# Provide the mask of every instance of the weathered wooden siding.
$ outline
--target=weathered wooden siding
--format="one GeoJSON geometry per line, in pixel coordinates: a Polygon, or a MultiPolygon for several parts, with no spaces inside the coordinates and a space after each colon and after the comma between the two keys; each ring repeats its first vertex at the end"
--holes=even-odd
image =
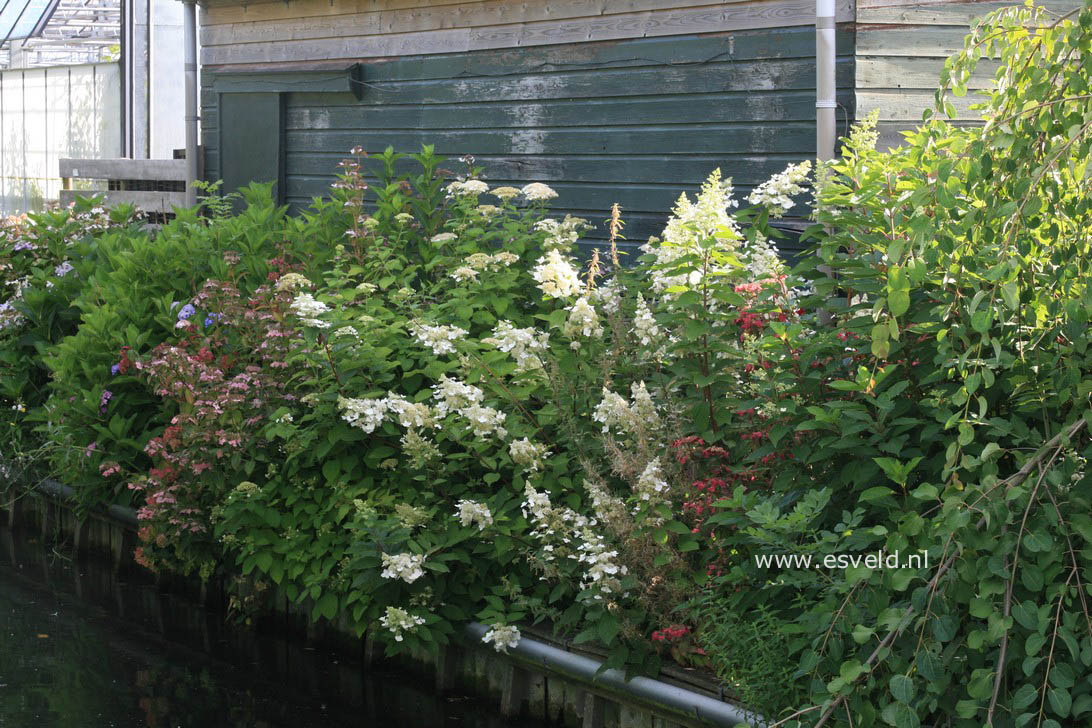
{"type": "MultiPolygon", "coordinates": [[[[978,2],[932,2],[908,3],[903,0],[858,0],[856,35],[856,108],[858,119],[879,108],[880,146],[895,146],[902,140],[901,132],[916,126],[921,120],[923,109],[935,107],[934,97],[945,59],[963,49],[963,41],[973,23],[994,10],[1020,3],[978,2]]],[[[964,98],[951,98],[957,110],[957,121],[974,124],[980,117],[968,108],[980,98],[973,90],[989,88],[997,68],[996,61],[983,60],[969,86],[970,90],[964,98]]],[[[1056,13],[1064,13],[1081,6],[1080,0],[1049,0],[1043,4],[1056,13]]]]}
{"type": "MultiPolygon", "coordinates": [[[[289,4],[209,5],[203,21],[203,141],[210,178],[222,177],[221,155],[218,105],[228,75],[245,71],[252,90],[279,89],[283,94],[284,200],[298,207],[325,193],[341,160],[355,144],[376,152],[388,146],[410,152],[427,143],[446,156],[474,155],[494,184],[548,183],[561,194],[557,208],[601,223],[613,201],[622,204],[630,240],[639,242],[658,232],[680,190],[692,191],[717,166],[734,179],[740,197],[786,164],[815,156],[814,0],[715,3],[708,0],[681,0],[687,8],[662,0],[529,0],[518,4],[497,0],[451,3],[435,0],[426,7],[411,7],[425,0],[302,0],[289,4]],[[304,67],[343,68],[347,62],[361,62],[363,75],[350,92],[313,91],[309,82],[292,75],[304,67]]],[[[839,122],[853,119],[853,35],[850,23],[842,23],[838,37],[839,122]]],[[[852,19],[852,0],[840,0],[841,18],[852,19]]]]}
{"type": "MultiPolygon", "coordinates": [[[[530,0],[515,3],[505,0],[306,0],[244,3],[209,0],[203,10],[201,37],[203,63],[211,65],[311,61],[319,59],[352,59],[444,53],[641,38],[810,25],[814,23],[814,0],[530,0]]],[[[838,0],[838,21],[852,21],[854,0],[838,0]]]]}

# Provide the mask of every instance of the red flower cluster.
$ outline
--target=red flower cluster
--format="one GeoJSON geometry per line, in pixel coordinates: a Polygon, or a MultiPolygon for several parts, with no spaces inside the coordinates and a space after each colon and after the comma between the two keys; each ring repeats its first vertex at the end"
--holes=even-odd
{"type": "Polygon", "coordinates": [[[681,625],[672,625],[660,630],[653,631],[651,635],[651,640],[655,642],[668,643],[675,642],[682,639],[691,633],[691,628],[681,625]]]}
{"type": "MultiPolygon", "coordinates": [[[[174,556],[174,550],[165,547],[181,539],[206,539],[210,528],[210,508],[220,501],[219,492],[224,487],[222,471],[233,455],[247,452],[259,442],[260,429],[271,413],[295,398],[284,391],[288,374],[280,367],[299,340],[280,324],[291,295],[263,287],[249,300],[233,284],[222,281],[208,281],[195,300],[222,314],[221,326],[203,329],[194,326],[182,329],[182,340],[160,344],[145,360],[132,362],[150,381],[158,395],[177,403],[178,413],[161,435],[150,440],[144,450],[156,463],[145,476],[129,484],[129,488],[144,494],[144,504],[137,512],[142,523],[139,562],[151,568],[174,556]]],[[[170,568],[185,570],[185,565],[171,564],[170,568]]]]}

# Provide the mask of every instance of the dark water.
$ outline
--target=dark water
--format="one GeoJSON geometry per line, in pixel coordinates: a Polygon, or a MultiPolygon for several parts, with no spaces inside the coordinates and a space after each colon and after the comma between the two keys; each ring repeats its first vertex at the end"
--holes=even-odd
{"type": "Polygon", "coordinates": [[[76,563],[61,551],[0,528],[0,728],[325,728],[346,726],[376,728],[432,728],[436,726],[476,726],[502,728],[507,724],[466,699],[437,697],[428,691],[431,681],[363,670],[302,642],[226,625],[222,616],[157,592],[150,584],[128,583],[116,577],[106,562],[83,560],[76,563]]]}

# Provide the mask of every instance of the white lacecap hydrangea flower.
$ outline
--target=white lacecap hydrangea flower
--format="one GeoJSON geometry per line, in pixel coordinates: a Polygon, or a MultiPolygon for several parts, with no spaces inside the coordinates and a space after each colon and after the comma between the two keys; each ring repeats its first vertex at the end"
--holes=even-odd
{"type": "Polygon", "coordinates": [[[388,403],[385,398],[362,399],[339,396],[337,404],[343,420],[352,426],[356,427],[370,434],[381,425],[387,412],[388,403]]]}
{"type": "Polygon", "coordinates": [[[528,483],[525,487],[525,500],[522,505],[524,516],[530,520],[534,527],[531,535],[543,543],[539,558],[547,562],[555,560],[560,552],[564,552],[567,558],[580,562],[585,568],[581,584],[591,595],[591,599],[598,601],[605,595],[620,594],[624,592],[619,577],[627,573],[626,567],[617,563],[618,552],[608,546],[599,532],[598,523],[566,507],[553,506],[547,493],[537,491],[528,483]]]}
{"type": "Polygon", "coordinates": [[[401,580],[407,583],[412,583],[424,575],[423,565],[425,561],[425,555],[402,553],[392,555],[381,553],[383,569],[381,576],[386,579],[401,580]]]}
{"type": "Polygon", "coordinates": [[[652,459],[646,466],[635,486],[635,492],[642,501],[660,500],[668,489],[668,483],[664,480],[660,461],[658,457],[652,459]]]}
{"type": "Polygon", "coordinates": [[[475,437],[483,439],[493,434],[500,438],[506,437],[507,431],[504,426],[507,416],[504,412],[490,407],[475,404],[460,409],[458,414],[467,419],[475,437]]]}
{"type": "Polygon", "coordinates": [[[457,239],[457,235],[450,232],[442,232],[431,237],[431,242],[440,244],[453,241],[457,239]]]}
{"type": "Polygon", "coordinates": [[[524,437],[520,440],[514,440],[509,445],[509,454],[513,462],[530,472],[535,472],[539,471],[545,458],[551,453],[545,445],[532,442],[529,438],[524,437]]]}
{"type": "Polygon", "coordinates": [[[448,197],[465,196],[474,196],[483,194],[489,191],[488,185],[484,182],[480,180],[471,179],[464,181],[456,181],[449,184],[446,189],[448,197]]]}
{"type": "Polygon", "coordinates": [[[482,270],[494,266],[494,259],[492,255],[478,252],[471,254],[464,259],[464,263],[469,267],[475,270],[482,270]]]}
{"type": "Polygon", "coordinates": [[[520,191],[524,198],[530,201],[547,201],[558,197],[557,193],[550,187],[542,183],[531,183],[524,186],[520,191]]]}
{"type": "Polygon", "coordinates": [[[310,293],[300,293],[295,298],[290,306],[292,311],[301,318],[314,318],[331,310],[326,304],[316,300],[310,293]]]}
{"type": "Polygon", "coordinates": [[[435,355],[451,354],[456,352],[454,343],[466,337],[468,331],[457,326],[436,325],[430,325],[417,322],[412,322],[409,327],[418,342],[431,349],[435,355]]]}
{"type": "Polygon", "coordinates": [[[517,196],[521,193],[519,189],[511,186],[501,186],[491,190],[491,194],[503,200],[507,200],[517,196]]]}
{"type": "Polygon", "coordinates": [[[359,333],[353,326],[342,326],[333,332],[332,338],[348,338],[356,340],[360,339],[359,333]]]}
{"type": "Polygon", "coordinates": [[[604,387],[603,392],[603,398],[592,413],[593,420],[602,424],[602,433],[608,433],[613,429],[617,431],[625,431],[629,429],[632,416],[628,402],[620,395],[604,387]]]}
{"type": "Polygon", "coordinates": [[[519,256],[509,252],[503,251],[493,255],[492,258],[495,264],[507,267],[508,266],[519,261],[519,256]]]}
{"type": "Polygon", "coordinates": [[[520,630],[514,626],[497,623],[492,625],[483,637],[482,642],[493,645],[496,651],[506,653],[509,648],[516,648],[521,638],[520,630]]]}
{"type": "Polygon", "coordinates": [[[439,448],[434,442],[413,429],[409,429],[400,440],[404,453],[409,457],[412,465],[419,468],[432,461],[438,459],[441,455],[439,448]]]}
{"type": "Polygon", "coordinates": [[[800,163],[789,166],[758,186],[747,198],[749,203],[767,207],[772,218],[783,217],[793,206],[792,197],[803,192],[811,171],[811,164],[810,159],[800,163]]]}
{"type": "Polygon", "coordinates": [[[516,328],[510,321],[502,320],[496,326],[491,337],[485,338],[482,342],[496,348],[500,351],[511,354],[517,363],[517,371],[523,373],[542,369],[543,363],[540,353],[548,350],[549,336],[547,332],[540,332],[533,328],[516,328]]]}
{"type": "Polygon", "coordinates": [[[563,330],[566,335],[572,337],[581,336],[589,338],[597,338],[603,335],[603,329],[599,322],[598,314],[589,302],[587,297],[581,296],[570,306],[566,310],[570,313],[563,330]]]}
{"type": "Polygon", "coordinates": [[[640,381],[631,384],[631,393],[632,403],[629,409],[630,419],[640,424],[643,429],[648,430],[659,427],[661,420],[654,402],[644,382],[640,381]]]}
{"type": "Polygon", "coordinates": [[[579,239],[582,232],[592,227],[586,219],[567,215],[560,221],[549,217],[534,224],[534,230],[548,233],[543,243],[546,249],[558,248],[563,251],[570,249],[579,239]]]}
{"type": "Polygon", "coordinates": [[[439,383],[432,387],[433,397],[436,402],[436,411],[439,417],[444,417],[449,412],[459,411],[470,406],[480,404],[484,398],[484,392],[476,386],[442,375],[439,383]]]}
{"type": "Polygon", "coordinates": [[[779,278],[785,272],[785,267],[775,245],[764,236],[759,233],[755,240],[743,246],[743,252],[747,260],[747,270],[755,280],[761,281],[779,278]]]}
{"type": "Polygon", "coordinates": [[[450,277],[459,282],[469,281],[476,282],[479,272],[470,266],[462,266],[457,268],[450,273],[450,277]]]}
{"type": "Polygon", "coordinates": [[[283,275],[278,279],[275,287],[277,291],[287,291],[289,292],[313,287],[311,281],[301,274],[289,272],[283,275]]]}
{"type": "Polygon", "coordinates": [[[386,402],[386,409],[397,417],[399,424],[407,428],[420,428],[434,426],[436,425],[434,414],[427,404],[410,402],[400,395],[389,393],[386,402]]]}
{"type": "Polygon", "coordinates": [[[544,294],[556,298],[568,298],[578,293],[581,288],[581,281],[575,268],[566,260],[562,256],[558,250],[550,250],[540,258],[532,272],[532,276],[544,294]]]}
{"type": "Polygon", "coordinates": [[[470,500],[462,499],[456,505],[456,514],[462,526],[466,527],[473,526],[477,526],[479,531],[483,531],[489,526],[493,525],[493,517],[488,506],[482,503],[470,500]]]}
{"type": "Polygon", "coordinates": [[[633,324],[633,332],[639,342],[644,346],[650,346],[660,339],[660,330],[651,311],[642,295],[638,292],[637,304],[633,324]]]}
{"type": "MultiPolygon", "coordinates": [[[[655,262],[650,273],[652,290],[669,298],[674,294],[664,294],[664,290],[678,286],[696,286],[704,276],[701,270],[674,269],[681,259],[700,250],[699,244],[710,239],[715,239],[719,249],[730,252],[735,250],[736,243],[741,237],[738,225],[728,210],[736,205],[732,195],[732,186],[730,180],[722,180],[720,170],[716,169],[703,185],[695,201],[691,202],[685,193],[680,195],[662,235],[663,241],[651,240],[640,249],[655,256],[655,262]]],[[[711,275],[720,275],[731,270],[730,264],[714,266],[707,272],[711,275]]]]}
{"type": "Polygon", "coordinates": [[[381,625],[390,631],[397,642],[403,641],[405,633],[411,632],[417,627],[425,623],[425,618],[413,615],[399,607],[388,606],[380,620],[381,625]]]}
{"type": "Polygon", "coordinates": [[[604,283],[594,288],[591,294],[591,301],[598,305],[605,314],[613,314],[619,311],[622,303],[623,289],[623,285],[616,277],[612,277],[604,283]]]}

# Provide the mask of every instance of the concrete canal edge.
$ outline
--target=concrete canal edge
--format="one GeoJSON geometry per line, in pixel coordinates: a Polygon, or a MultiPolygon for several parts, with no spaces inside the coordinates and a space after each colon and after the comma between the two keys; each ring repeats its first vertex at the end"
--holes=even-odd
{"type": "MultiPolygon", "coordinates": [[[[571,728],[695,728],[699,726],[764,726],[762,719],[725,700],[722,692],[710,681],[697,674],[676,668],[665,670],[660,680],[634,676],[628,681],[620,670],[600,670],[602,660],[592,651],[576,650],[544,633],[524,634],[517,647],[505,654],[496,652],[481,641],[488,627],[474,622],[465,628],[463,644],[447,646],[437,654],[414,653],[391,659],[383,657],[383,647],[370,633],[359,639],[350,629],[344,616],[319,625],[308,620],[309,609],[277,593],[273,599],[273,618],[298,629],[329,648],[363,660],[367,667],[383,662],[433,680],[438,693],[458,691],[496,705],[501,715],[510,719],[525,719],[571,728]]],[[[136,543],[137,516],[134,510],[114,505],[80,519],[71,504],[72,488],[48,479],[31,494],[15,499],[8,507],[8,527],[37,528],[44,542],[59,537],[69,538],[76,550],[110,555],[115,571],[139,569],[131,557],[136,543]]],[[[224,584],[190,585],[206,603],[215,603],[214,593],[224,594],[224,584]]]]}

